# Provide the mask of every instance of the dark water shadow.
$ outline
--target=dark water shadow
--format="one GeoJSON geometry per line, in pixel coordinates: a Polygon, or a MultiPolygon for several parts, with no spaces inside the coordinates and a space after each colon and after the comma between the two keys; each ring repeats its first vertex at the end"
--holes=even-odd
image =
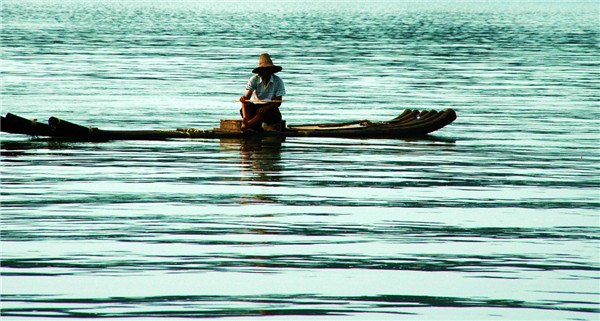
{"type": "Polygon", "coordinates": [[[576,313],[573,319],[585,319],[589,316],[598,313],[598,309],[590,302],[584,302],[584,307],[572,307],[573,302],[553,300],[545,301],[527,301],[515,299],[494,298],[486,297],[474,298],[455,296],[413,295],[393,295],[387,294],[364,296],[332,296],[300,293],[291,295],[182,295],[94,298],[53,298],[40,295],[26,296],[9,295],[4,298],[5,302],[22,304],[18,307],[6,307],[2,309],[2,315],[13,317],[100,318],[203,318],[277,316],[299,317],[316,316],[359,316],[366,313],[376,313],[385,319],[402,315],[417,315],[431,308],[475,308],[506,309],[537,310],[554,311],[576,313]],[[128,308],[118,311],[114,310],[114,305],[124,305],[128,308]],[[181,306],[184,302],[188,306],[181,306]],[[225,303],[228,307],[222,308],[225,303]],[[153,307],[149,312],[148,307],[153,307]]]}
{"type": "Polygon", "coordinates": [[[438,136],[432,135],[423,135],[419,136],[416,136],[403,138],[401,139],[408,142],[419,141],[423,141],[438,142],[443,143],[454,144],[456,143],[456,139],[438,136]]]}
{"type": "Polygon", "coordinates": [[[0,153],[4,156],[17,156],[28,150],[36,150],[40,149],[55,150],[63,150],[76,149],[93,144],[105,143],[110,141],[93,141],[77,139],[47,138],[32,137],[24,140],[0,140],[0,153]]]}

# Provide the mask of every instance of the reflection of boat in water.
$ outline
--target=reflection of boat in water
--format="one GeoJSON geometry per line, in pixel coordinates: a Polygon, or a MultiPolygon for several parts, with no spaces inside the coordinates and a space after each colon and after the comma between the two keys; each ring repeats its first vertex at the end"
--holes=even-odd
{"type": "Polygon", "coordinates": [[[53,117],[49,119],[47,124],[23,118],[10,113],[1,118],[1,124],[0,129],[5,132],[35,136],[42,136],[56,138],[67,138],[85,141],[123,140],[161,140],[177,138],[214,138],[218,139],[227,138],[276,137],[329,137],[352,138],[405,138],[425,135],[440,129],[453,122],[456,118],[456,113],[451,109],[440,112],[434,110],[426,111],[411,110],[407,109],[400,115],[392,120],[378,122],[363,120],[349,122],[297,125],[281,126],[278,130],[270,128],[254,133],[242,132],[239,128],[239,120],[221,120],[221,127],[208,130],[203,130],[192,128],[181,128],[174,130],[103,130],[92,127],[86,127],[53,117]]]}
{"type": "MultiPolygon", "coordinates": [[[[240,176],[232,179],[238,180],[247,186],[263,186],[275,184],[278,185],[281,180],[283,167],[281,163],[281,156],[282,144],[285,138],[279,137],[263,137],[265,138],[241,139],[220,139],[220,146],[221,152],[233,152],[233,159],[239,159],[241,171],[240,176]]],[[[277,203],[278,199],[267,193],[263,193],[263,189],[248,188],[248,192],[240,196],[239,204],[266,203],[277,203]]]]}
{"type": "Polygon", "coordinates": [[[253,175],[252,181],[279,181],[282,168],[280,163],[281,159],[281,154],[282,144],[285,138],[279,137],[263,137],[265,138],[245,139],[220,139],[221,151],[239,151],[241,158],[241,165],[244,170],[249,169],[253,175]]]}

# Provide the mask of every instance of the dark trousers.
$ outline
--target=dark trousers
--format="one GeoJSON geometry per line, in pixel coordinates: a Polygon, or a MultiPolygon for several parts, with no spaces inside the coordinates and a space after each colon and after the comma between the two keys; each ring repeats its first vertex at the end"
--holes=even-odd
{"type": "MultiPolygon", "coordinates": [[[[281,122],[282,120],[282,116],[278,107],[274,107],[267,111],[263,116],[262,122],[264,122],[270,125],[281,122]]],[[[256,114],[256,110],[264,105],[249,103],[245,103],[247,115],[248,119],[252,119],[256,114]]],[[[242,109],[240,109],[240,113],[243,117],[242,109]]]]}

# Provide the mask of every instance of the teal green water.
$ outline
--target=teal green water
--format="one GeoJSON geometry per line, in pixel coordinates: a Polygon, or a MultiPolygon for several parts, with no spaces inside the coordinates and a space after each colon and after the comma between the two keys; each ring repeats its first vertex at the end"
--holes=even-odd
{"type": "Polygon", "coordinates": [[[52,116],[106,129],[167,129],[181,127],[213,128],[221,118],[237,118],[239,106],[234,102],[242,93],[261,52],[268,52],[279,66],[288,94],[281,111],[289,124],[364,119],[387,120],[407,109],[456,109],[459,119],[426,140],[370,140],[290,138],[283,142],[193,140],[89,143],[52,142],[1,133],[1,174],[2,318],[27,320],[62,318],[187,319],[195,317],[245,319],[267,316],[273,320],[365,319],[369,320],[514,319],[598,320],[599,306],[600,105],[599,2],[362,1],[338,2],[311,0],[299,2],[110,1],[106,0],[30,1],[2,1],[2,111],[42,120],[52,116]]]}

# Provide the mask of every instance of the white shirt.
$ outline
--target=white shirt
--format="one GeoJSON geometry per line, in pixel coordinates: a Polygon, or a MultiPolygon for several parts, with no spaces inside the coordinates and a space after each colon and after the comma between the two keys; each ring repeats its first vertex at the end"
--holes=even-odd
{"type": "Polygon", "coordinates": [[[275,75],[271,75],[269,82],[265,85],[262,81],[261,75],[256,75],[251,77],[246,87],[247,90],[252,90],[253,92],[252,100],[272,100],[278,96],[283,96],[286,94],[284,84],[280,77],[275,75]]]}

